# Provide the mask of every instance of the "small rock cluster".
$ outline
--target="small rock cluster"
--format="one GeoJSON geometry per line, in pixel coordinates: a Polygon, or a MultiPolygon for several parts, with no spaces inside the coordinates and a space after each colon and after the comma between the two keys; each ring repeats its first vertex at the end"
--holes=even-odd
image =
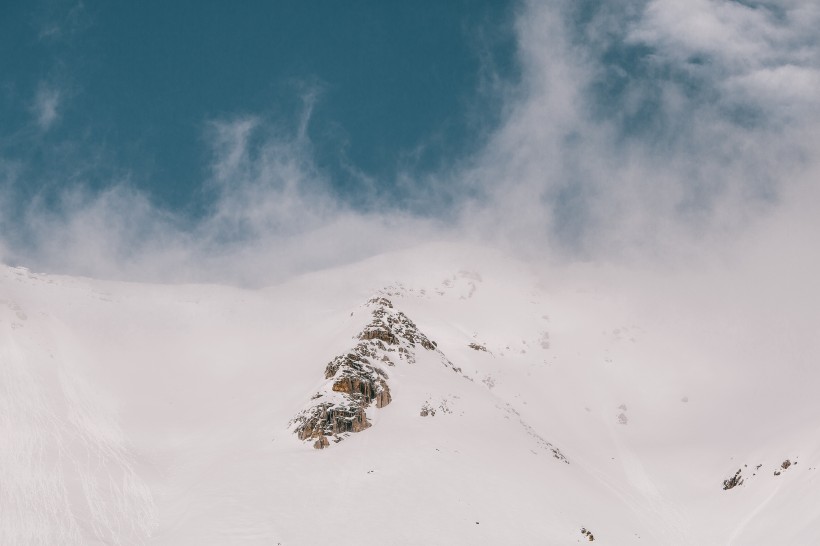
{"type": "Polygon", "coordinates": [[[627,425],[628,423],[628,418],[626,414],[627,408],[626,404],[621,404],[617,409],[622,410],[617,416],[618,423],[622,425],[627,425]]]}
{"type": "MultiPolygon", "coordinates": [[[[737,470],[737,472],[731,478],[723,480],[723,489],[728,490],[744,484],[744,478],[742,475],[742,468],[737,470]]],[[[792,466],[797,464],[797,462],[793,462],[788,459],[786,459],[773,471],[774,476],[779,476],[786,470],[792,466]]],[[[764,464],[756,464],[754,468],[754,473],[750,476],[754,477],[764,464]]],[[[749,466],[744,464],[744,467],[749,466]]]]}
{"type": "Polygon", "coordinates": [[[736,473],[730,478],[723,481],[723,489],[728,490],[743,484],[743,479],[741,475],[742,469],[738,469],[736,473]]]}
{"type": "MultiPolygon", "coordinates": [[[[450,414],[454,412],[449,405],[449,401],[447,398],[443,398],[440,403],[436,408],[430,400],[425,401],[420,411],[420,416],[425,417],[429,416],[434,417],[438,411],[445,414],[450,414]]],[[[457,396],[454,398],[458,398],[457,396]]]]}
{"type": "Polygon", "coordinates": [[[793,463],[788,459],[787,459],[781,463],[780,468],[774,471],[774,475],[777,476],[781,475],[781,472],[787,470],[792,464],[796,464],[797,463],[793,463]]]}
{"type": "Polygon", "coordinates": [[[581,534],[586,537],[587,537],[590,542],[595,541],[593,533],[585,528],[581,527],[581,534]]]}

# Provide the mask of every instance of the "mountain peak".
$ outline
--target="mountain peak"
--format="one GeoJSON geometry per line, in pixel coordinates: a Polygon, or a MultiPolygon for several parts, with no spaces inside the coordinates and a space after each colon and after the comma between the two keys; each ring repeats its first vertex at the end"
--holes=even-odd
{"type": "Polygon", "coordinates": [[[357,343],[348,351],[333,358],[326,366],[324,376],[327,381],[322,386],[311,398],[311,403],[291,420],[290,425],[300,440],[312,441],[315,448],[322,449],[330,445],[329,436],[336,444],[351,434],[363,431],[371,426],[367,413],[372,404],[379,410],[391,403],[392,397],[388,381],[389,377],[385,367],[393,367],[398,363],[415,364],[417,348],[438,353],[442,363],[455,371],[460,372],[437,348],[437,344],[426,336],[406,314],[395,308],[391,300],[383,296],[377,296],[369,299],[365,306],[372,309],[370,320],[355,337],[357,343]]]}

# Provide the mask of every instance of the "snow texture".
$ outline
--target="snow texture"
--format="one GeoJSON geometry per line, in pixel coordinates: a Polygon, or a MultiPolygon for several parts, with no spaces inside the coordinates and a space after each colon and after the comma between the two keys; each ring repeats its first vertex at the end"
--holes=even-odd
{"type": "Polygon", "coordinates": [[[717,292],[678,278],[674,289],[652,277],[635,282],[616,271],[604,276],[570,268],[532,268],[495,251],[440,243],[394,253],[255,290],[209,285],[148,285],[34,274],[22,268],[0,268],[0,544],[52,545],[119,544],[174,545],[363,543],[432,545],[567,544],[593,541],[597,544],[820,544],[818,401],[813,388],[818,382],[816,321],[799,321],[758,308],[698,305],[715,301],[717,292]],[[359,395],[368,426],[321,451],[294,433],[295,417],[322,402],[348,404],[359,395]],[[353,354],[358,372],[344,362],[353,354]]]}

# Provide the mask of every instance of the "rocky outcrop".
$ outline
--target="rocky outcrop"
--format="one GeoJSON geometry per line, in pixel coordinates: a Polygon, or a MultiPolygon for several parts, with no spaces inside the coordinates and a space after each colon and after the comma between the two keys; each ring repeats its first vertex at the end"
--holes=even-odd
{"type": "Polygon", "coordinates": [[[541,449],[550,453],[557,460],[569,464],[569,460],[564,455],[558,448],[538,434],[534,428],[525,421],[517,410],[507,402],[504,406],[499,405],[495,406],[503,410],[510,417],[515,417],[518,421],[524,430],[537,444],[541,449]]]}
{"type": "Polygon", "coordinates": [[[787,470],[792,465],[798,463],[792,463],[789,459],[785,459],[781,464],[779,468],[774,471],[774,476],[780,476],[782,472],[783,471],[787,470]]]}
{"type": "Polygon", "coordinates": [[[392,397],[388,382],[389,378],[384,366],[395,366],[397,362],[415,364],[417,347],[438,352],[444,364],[459,372],[437,349],[436,343],[425,336],[405,314],[395,309],[389,298],[377,297],[368,301],[367,306],[372,308],[371,319],[356,337],[358,343],[346,353],[336,356],[326,366],[324,376],[327,382],[311,399],[311,404],[290,421],[290,425],[301,441],[313,441],[314,448],[323,449],[330,446],[329,436],[337,443],[352,433],[361,432],[371,426],[367,413],[369,407],[382,408],[391,403],[392,397]]]}
{"type": "Polygon", "coordinates": [[[426,337],[418,328],[403,312],[394,310],[392,302],[385,297],[378,297],[370,300],[368,304],[376,307],[372,314],[372,320],[359,335],[359,340],[378,340],[391,345],[398,345],[406,350],[401,352],[413,362],[412,355],[415,351],[408,351],[419,345],[428,350],[437,350],[437,344],[426,337]]]}
{"type": "Polygon", "coordinates": [[[743,484],[743,479],[741,475],[742,469],[738,469],[736,473],[730,478],[723,481],[723,489],[728,490],[743,484]]]}
{"type": "Polygon", "coordinates": [[[301,440],[321,439],[327,435],[335,436],[350,432],[360,432],[370,426],[365,413],[366,406],[359,404],[352,404],[348,405],[329,403],[320,403],[300,416],[300,424],[297,428],[296,433],[301,440]]]}

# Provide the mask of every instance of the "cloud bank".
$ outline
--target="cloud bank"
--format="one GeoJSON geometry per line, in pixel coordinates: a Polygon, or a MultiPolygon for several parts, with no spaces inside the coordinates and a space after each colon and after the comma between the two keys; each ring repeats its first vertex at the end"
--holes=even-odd
{"type": "MultiPolygon", "coordinates": [[[[820,8],[812,1],[667,0],[604,2],[557,1],[520,3],[515,28],[522,75],[517,85],[496,86],[504,101],[503,118],[480,149],[433,175],[402,174],[392,193],[366,179],[356,191],[374,195],[344,195],[317,164],[308,134],[309,106],[298,129],[288,131],[261,116],[243,115],[210,121],[204,132],[210,159],[208,179],[202,182],[210,203],[204,214],[194,219],[157,206],[124,179],[101,192],[66,183],[58,199],[34,198],[21,208],[14,188],[20,184],[15,157],[0,157],[0,260],[44,270],[118,278],[183,281],[221,281],[261,284],[298,272],[348,261],[402,246],[440,238],[488,241],[522,252],[556,259],[677,264],[737,254],[739,260],[773,251],[806,258],[819,230],[810,204],[817,202],[820,171],[820,8]]],[[[38,96],[35,122],[45,129],[57,119],[58,94],[38,96]]]]}
{"type": "Polygon", "coordinates": [[[817,37],[818,9],[806,1],[748,5],[727,1],[686,2],[659,0],[650,2],[528,3],[517,27],[525,77],[521,89],[517,89],[508,118],[473,166],[469,176],[489,198],[468,208],[464,216],[475,217],[491,209],[483,229],[492,232],[499,213],[517,240],[533,240],[532,234],[544,234],[558,249],[591,258],[679,253],[683,245],[695,252],[708,239],[738,236],[800,194],[813,191],[812,182],[818,178],[818,118],[820,59],[817,37]]]}

